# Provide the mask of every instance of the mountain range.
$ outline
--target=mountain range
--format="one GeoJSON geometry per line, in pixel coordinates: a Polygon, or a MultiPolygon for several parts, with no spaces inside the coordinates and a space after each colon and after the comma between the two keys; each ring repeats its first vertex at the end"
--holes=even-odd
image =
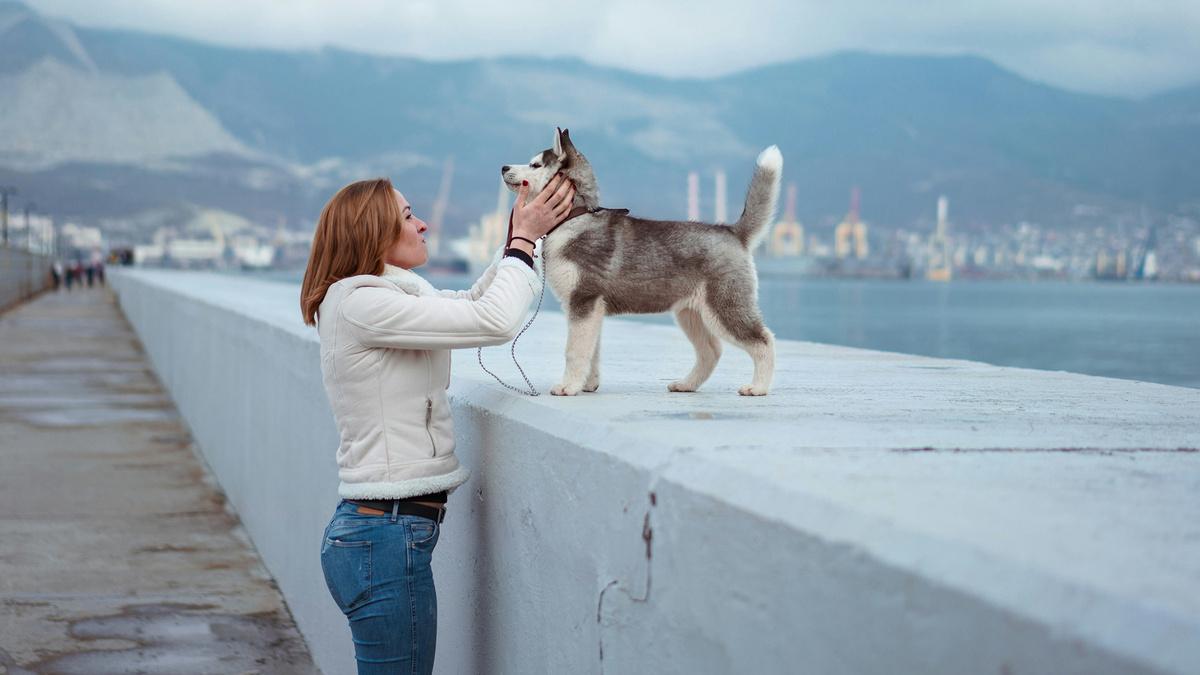
{"type": "Polygon", "coordinates": [[[829,228],[844,214],[851,186],[861,186],[863,220],[885,227],[931,228],[938,194],[950,197],[955,224],[978,229],[1026,220],[1064,228],[1200,213],[1200,85],[1137,100],[1075,93],[1033,82],[979,57],[844,53],[763,67],[711,79],[672,79],[601,67],[575,59],[519,57],[437,62],[327,48],[296,52],[230,48],[148,33],[87,28],[41,15],[19,2],[0,2],[0,184],[13,185],[56,217],[98,222],[188,204],[227,209],[262,223],[309,230],[325,200],[346,181],[388,175],[420,212],[428,214],[448,156],[456,167],[445,222],[454,235],[495,205],[500,165],[521,162],[550,144],[554,126],[570,127],[572,138],[596,168],[604,204],[653,218],[685,217],[687,172],[701,173],[704,216],[712,216],[712,176],[718,168],[728,172],[730,218],[736,218],[756,153],[777,143],[785,155],[785,180],[798,186],[797,216],[808,226],[829,228]]]}

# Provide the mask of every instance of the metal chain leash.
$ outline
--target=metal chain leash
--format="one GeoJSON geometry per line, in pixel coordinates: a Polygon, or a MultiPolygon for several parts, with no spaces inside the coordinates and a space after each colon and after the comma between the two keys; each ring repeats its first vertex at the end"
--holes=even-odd
{"type": "MultiPolygon", "coordinates": [[[[533,315],[513,339],[511,345],[511,356],[513,361],[528,387],[527,391],[506,383],[484,365],[482,358],[482,347],[477,348],[477,356],[479,364],[483,370],[493,377],[501,385],[513,391],[526,395],[535,397],[541,395],[536,390],[517,360],[515,350],[517,342],[533,323],[539,311],[543,301],[546,283],[546,256],[545,245],[543,245],[541,254],[542,264],[542,285],[537,306],[533,315]]],[[[545,241],[545,235],[538,240],[545,241]]],[[[533,257],[537,258],[537,252],[535,251],[533,257]]]]}

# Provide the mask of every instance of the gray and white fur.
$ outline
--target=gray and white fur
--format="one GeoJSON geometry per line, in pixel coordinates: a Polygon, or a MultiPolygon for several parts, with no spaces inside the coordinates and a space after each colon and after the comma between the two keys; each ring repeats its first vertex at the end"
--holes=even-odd
{"type": "MultiPolygon", "coordinates": [[[[561,224],[543,242],[548,283],[569,316],[565,371],[562,381],[550,390],[553,395],[573,395],[599,387],[599,342],[602,318],[607,315],[671,312],[695,349],[696,361],[690,373],[667,386],[671,392],[694,392],[710,377],[721,355],[723,339],[747,351],[754,363],[752,382],[739,388],[739,395],[767,395],[773,376],[775,354],[773,333],[765,326],[757,302],[757,277],[752,252],[774,218],[781,180],[783,156],[774,144],[760,153],[741,216],[733,226],[685,221],[655,221],[628,216],[626,210],[600,210],[580,215],[561,224]]],[[[597,209],[600,203],[598,186],[590,164],[571,142],[568,130],[556,130],[553,147],[534,155],[527,165],[501,167],[504,182],[515,192],[524,180],[530,182],[529,198],[536,196],[556,173],[563,172],[577,187],[573,206],[597,209]]]]}

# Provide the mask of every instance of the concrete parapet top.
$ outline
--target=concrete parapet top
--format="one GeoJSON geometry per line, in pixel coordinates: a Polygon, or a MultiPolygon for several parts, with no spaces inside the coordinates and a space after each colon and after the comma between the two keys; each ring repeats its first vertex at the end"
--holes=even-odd
{"type": "MultiPolygon", "coordinates": [[[[767,398],[739,397],[737,387],[750,381],[751,359],[728,344],[712,378],[695,394],[668,393],[665,385],[687,373],[693,358],[691,346],[678,328],[611,319],[603,325],[600,391],[566,399],[547,394],[562,370],[567,322],[561,314],[544,311],[516,346],[522,366],[543,395],[533,399],[503,389],[478,367],[473,351],[455,352],[451,393],[457,404],[475,406],[642,468],[654,477],[721,500],[756,518],[785,524],[1067,633],[1168,670],[1181,672],[1200,661],[1200,433],[1200,390],[1066,373],[1039,371],[782,340],[778,341],[774,387],[767,398]]],[[[201,273],[121,269],[144,281],[260,321],[315,342],[316,332],[301,324],[296,285],[201,273]]],[[[485,364],[511,384],[522,384],[505,346],[484,349],[485,364]]]]}

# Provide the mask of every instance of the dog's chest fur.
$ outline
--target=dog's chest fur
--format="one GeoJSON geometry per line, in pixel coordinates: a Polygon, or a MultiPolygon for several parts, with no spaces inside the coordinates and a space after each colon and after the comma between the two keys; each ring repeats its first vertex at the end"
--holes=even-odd
{"type": "Polygon", "coordinates": [[[605,225],[605,220],[588,213],[562,223],[544,242],[546,277],[552,291],[565,308],[573,293],[579,286],[583,274],[593,280],[599,273],[602,277],[607,272],[611,250],[608,255],[593,243],[603,234],[601,230],[605,225]],[[580,259],[591,257],[591,264],[580,259]]]}

